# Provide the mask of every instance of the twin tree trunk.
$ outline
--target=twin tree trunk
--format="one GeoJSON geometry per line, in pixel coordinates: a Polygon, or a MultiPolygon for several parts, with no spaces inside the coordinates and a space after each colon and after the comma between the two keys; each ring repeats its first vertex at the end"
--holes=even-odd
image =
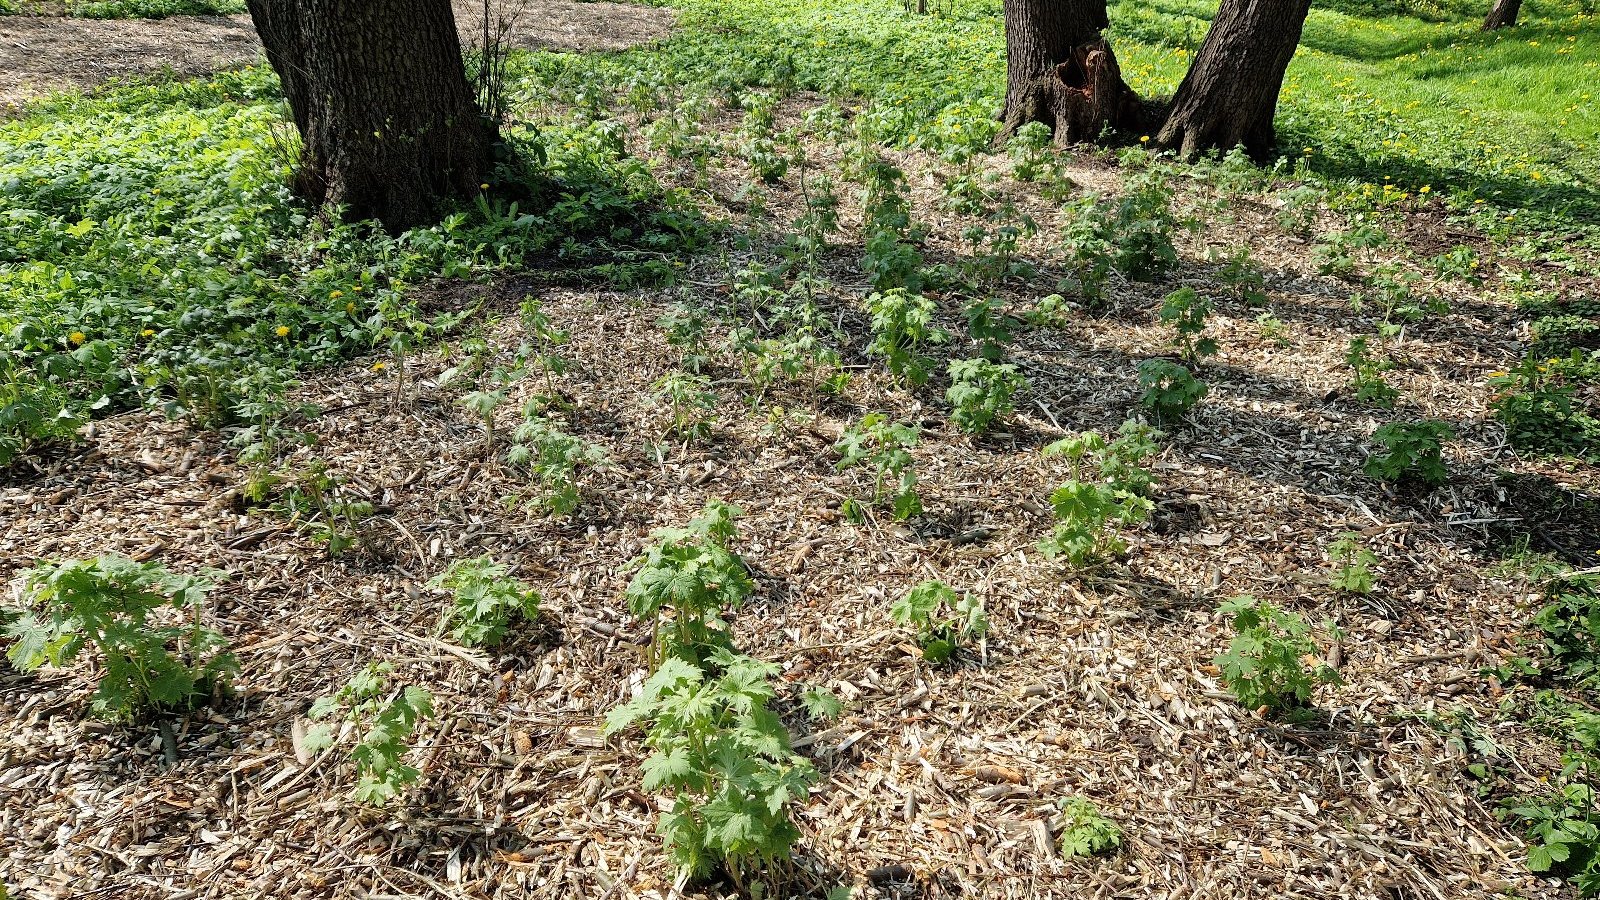
{"type": "Polygon", "coordinates": [[[436,221],[442,200],[474,195],[491,166],[496,129],[482,117],[465,73],[461,48],[450,0],[246,0],[272,68],[278,73],[302,141],[295,188],[309,203],[342,205],[347,220],[376,219],[392,232],[436,221]]]}
{"type": "MultiPolygon", "coordinates": [[[[1003,134],[1009,135],[1026,122],[1041,121],[1053,127],[1057,144],[1095,140],[1105,128],[1130,132],[1145,128],[1144,103],[1123,81],[1114,54],[1100,32],[1109,24],[1105,0],[1004,0],[1008,75],[1003,134]]],[[[1156,135],[1156,144],[1188,156],[1202,150],[1242,145],[1253,157],[1263,158],[1274,144],[1273,118],[1285,71],[1297,47],[1311,0],[1224,0],[1156,135]]]]}
{"type": "Polygon", "coordinates": [[[1484,31],[1488,31],[1516,25],[1521,6],[1522,0],[1495,0],[1491,9],[1482,27],[1484,31]]]}
{"type": "Polygon", "coordinates": [[[1205,149],[1229,149],[1241,145],[1256,160],[1264,159],[1275,144],[1274,115],[1285,72],[1296,50],[1311,0],[1223,0],[1186,76],[1175,95],[1155,142],[1186,157],[1205,149]]]}
{"type": "Polygon", "coordinates": [[[1125,130],[1137,128],[1143,107],[1139,97],[1123,81],[1115,56],[1100,32],[1109,24],[1105,0],[1003,0],[1007,54],[1007,82],[1003,134],[1010,135],[1023,125],[1035,121],[1051,125],[1057,144],[1095,140],[1104,129],[1125,130]]]}

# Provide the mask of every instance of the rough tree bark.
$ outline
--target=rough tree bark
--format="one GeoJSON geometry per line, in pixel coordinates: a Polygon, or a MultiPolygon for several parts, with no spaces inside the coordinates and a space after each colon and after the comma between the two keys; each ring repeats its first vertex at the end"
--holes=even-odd
{"type": "Polygon", "coordinates": [[[1096,139],[1107,126],[1120,130],[1137,129],[1142,117],[1142,101],[1123,80],[1114,53],[1100,32],[1109,24],[1105,0],[1003,0],[1007,56],[1007,88],[1002,135],[1009,135],[1022,125],[1036,121],[1051,125],[1057,145],[1096,139]]]}
{"type": "Polygon", "coordinates": [[[1285,71],[1296,50],[1311,0],[1224,0],[1170,106],[1155,142],[1184,156],[1212,148],[1229,149],[1241,144],[1252,157],[1263,160],[1276,141],[1273,121],[1285,71]]]}
{"type": "Polygon", "coordinates": [[[437,220],[441,200],[475,194],[491,163],[496,129],[481,115],[465,73],[460,42],[449,0],[246,0],[271,65],[279,75],[302,142],[295,189],[311,203],[342,205],[347,220],[376,219],[392,232],[437,220]]]}
{"type": "Polygon", "coordinates": [[[1492,7],[1482,26],[1482,30],[1489,31],[1516,25],[1521,6],[1522,0],[1494,0],[1492,7]]]}

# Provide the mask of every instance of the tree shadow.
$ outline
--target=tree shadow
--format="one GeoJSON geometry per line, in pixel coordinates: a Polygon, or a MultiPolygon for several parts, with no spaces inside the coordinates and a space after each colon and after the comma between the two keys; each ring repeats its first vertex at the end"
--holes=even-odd
{"type": "MultiPolygon", "coordinates": [[[[1572,224],[1590,226],[1600,224],[1600,191],[1582,182],[1565,183],[1493,174],[1459,165],[1446,165],[1396,154],[1379,156],[1333,133],[1300,129],[1294,119],[1281,124],[1279,146],[1296,147],[1319,142],[1319,152],[1309,161],[1313,171],[1333,181],[1350,179],[1359,182],[1370,182],[1388,179],[1398,184],[1431,185],[1436,191],[1446,187],[1465,189],[1473,196],[1493,199],[1500,206],[1538,210],[1542,216],[1568,219],[1572,224]]],[[[1581,152],[1575,146],[1570,149],[1575,158],[1581,158],[1581,152]]]]}

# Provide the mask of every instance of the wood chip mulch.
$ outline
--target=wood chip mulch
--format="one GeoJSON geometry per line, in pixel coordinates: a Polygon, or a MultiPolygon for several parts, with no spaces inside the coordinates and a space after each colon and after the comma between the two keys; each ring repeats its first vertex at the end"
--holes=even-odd
{"type": "MultiPolygon", "coordinates": [[[[320,440],[283,461],[291,469],[318,459],[376,507],[364,552],[336,559],[281,517],[240,499],[248,474],[218,436],[137,412],[96,422],[82,445],[0,488],[0,575],[10,583],[34,560],[118,552],[185,571],[225,570],[209,614],[240,657],[237,695],[176,724],[177,765],[168,767],[155,728],[105,726],[86,717],[91,667],[0,677],[0,879],[26,898],[421,897],[715,897],[722,889],[678,883],[652,828],[663,799],[640,791],[638,735],[602,738],[601,717],[640,685],[644,631],[624,613],[626,566],[656,527],[683,523],[713,497],[741,506],[739,547],[757,575],[757,597],[733,619],[740,649],[783,666],[786,686],[822,685],[846,702],[842,720],[813,728],[787,717],[823,777],[803,811],[793,890],[855,884],[863,897],[1373,898],[1568,897],[1568,889],[1525,871],[1525,847],[1480,795],[1446,723],[1459,712],[1504,750],[1525,790],[1556,767],[1557,749],[1531,725],[1498,715],[1502,692],[1479,671],[1517,652],[1534,588],[1500,569],[1496,529],[1515,519],[1498,473],[1509,470],[1573,496],[1593,489],[1595,468],[1517,457],[1487,413],[1486,373],[1516,358],[1515,316],[1486,296],[1413,328],[1394,349],[1407,411],[1455,423],[1451,484],[1431,493],[1390,490],[1360,474],[1363,446],[1381,417],[1344,396],[1346,342],[1369,328],[1349,309],[1347,284],[1310,274],[1309,247],[1274,230],[1270,208],[1242,203],[1184,241],[1185,266],[1169,284],[1119,286],[1112,314],[1019,333],[1011,352],[1031,384],[999,432],[972,440],[947,425],[939,388],[907,393],[850,349],[856,377],[843,401],[784,387],[767,398],[799,416],[779,430],[741,405],[742,375],[724,360],[711,370],[722,409],[711,439],[688,447],[661,439],[665,418],[649,387],[678,364],[655,322],[673,300],[723,303],[728,264],[711,254],[693,259],[675,287],[628,292],[552,287],[516,277],[465,292],[506,315],[483,329],[498,362],[523,339],[513,310],[528,291],[568,330],[565,429],[605,449],[610,463],[584,478],[584,506],[568,520],[532,508],[528,480],[487,455],[481,427],[455,402],[468,386],[438,379],[462,357],[429,351],[410,360],[406,397],[376,358],[309,378],[295,396],[326,411],[307,425],[320,440]],[[1072,428],[1114,429],[1136,405],[1135,362],[1170,349],[1153,309],[1176,282],[1216,287],[1203,248],[1249,242],[1269,268],[1270,311],[1285,324],[1282,343],[1263,334],[1257,310],[1223,300],[1211,323],[1223,353],[1204,368],[1213,392],[1186,423],[1171,426],[1156,462],[1158,512],[1121,562],[1080,574],[1043,560],[1033,547],[1050,524],[1043,500],[1067,473],[1037,449],[1072,428]],[[425,727],[411,761],[425,772],[421,786],[387,811],[363,810],[348,797],[354,776],[340,754],[297,755],[294,735],[311,703],[376,658],[434,693],[440,716],[425,727]],[[1293,726],[1264,719],[1230,700],[1211,661],[1229,639],[1217,602],[1249,592],[1344,630],[1329,654],[1347,683],[1317,692],[1318,720],[1293,726]],[[422,586],[453,559],[491,552],[544,594],[542,621],[494,652],[464,650],[439,636],[445,597],[422,586]],[[881,409],[924,428],[915,456],[928,513],[910,523],[845,521],[840,502],[871,488],[862,472],[835,472],[832,439],[863,413],[881,409]],[[925,666],[887,614],[891,600],[928,577],[983,597],[994,627],[952,670],[925,666]],[[1124,829],[1124,847],[1105,859],[1060,859],[1053,830],[1058,799],[1086,796],[1124,829]],[[1341,596],[1328,586],[1327,544],[1351,530],[1381,559],[1372,596],[1341,596]]],[[[935,211],[938,162],[905,154],[932,256],[957,254],[958,223],[935,211]]],[[[859,243],[834,253],[841,318],[857,296],[859,243]]],[[[539,379],[527,378],[500,409],[502,437],[539,379]]],[[[1044,277],[1004,292],[1017,303],[1055,290],[1044,277]]],[[[775,217],[792,217],[797,201],[787,187],[770,198],[775,217]]],[[[1112,176],[1087,159],[1072,174],[1088,186],[1112,176]]],[[[1031,201],[1048,234],[1054,208],[1031,201]]]]}

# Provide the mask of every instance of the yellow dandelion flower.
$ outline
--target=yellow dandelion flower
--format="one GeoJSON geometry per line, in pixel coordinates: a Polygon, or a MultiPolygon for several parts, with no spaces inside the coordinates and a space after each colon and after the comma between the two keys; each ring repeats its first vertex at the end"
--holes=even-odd
{"type": "Polygon", "coordinates": [[[289,335],[291,329],[287,326],[281,325],[276,327],[275,334],[279,337],[285,337],[289,335]]]}
{"type": "Polygon", "coordinates": [[[1431,192],[1431,185],[1423,185],[1418,190],[1419,193],[1426,194],[1431,192]]]}
{"type": "Polygon", "coordinates": [[[352,303],[346,303],[345,308],[347,314],[355,314],[355,305],[352,303]]]}
{"type": "Polygon", "coordinates": [[[375,372],[380,372],[387,368],[387,364],[383,361],[378,361],[370,368],[375,372]]]}
{"type": "Polygon", "coordinates": [[[155,335],[155,329],[146,328],[141,331],[141,337],[150,337],[155,335]]]}
{"type": "Polygon", "coordinates": [[[334,290],[330,292],[330,299],[337,299],[343,296],[343,292],[340,290],[334,290]]]}
{"type": "Polygon", "coordinates": [[[68,340],[74,345],[81,345],[87,340],[87,336],[82,331],[73,331],[68,336],[68,340]]]}

